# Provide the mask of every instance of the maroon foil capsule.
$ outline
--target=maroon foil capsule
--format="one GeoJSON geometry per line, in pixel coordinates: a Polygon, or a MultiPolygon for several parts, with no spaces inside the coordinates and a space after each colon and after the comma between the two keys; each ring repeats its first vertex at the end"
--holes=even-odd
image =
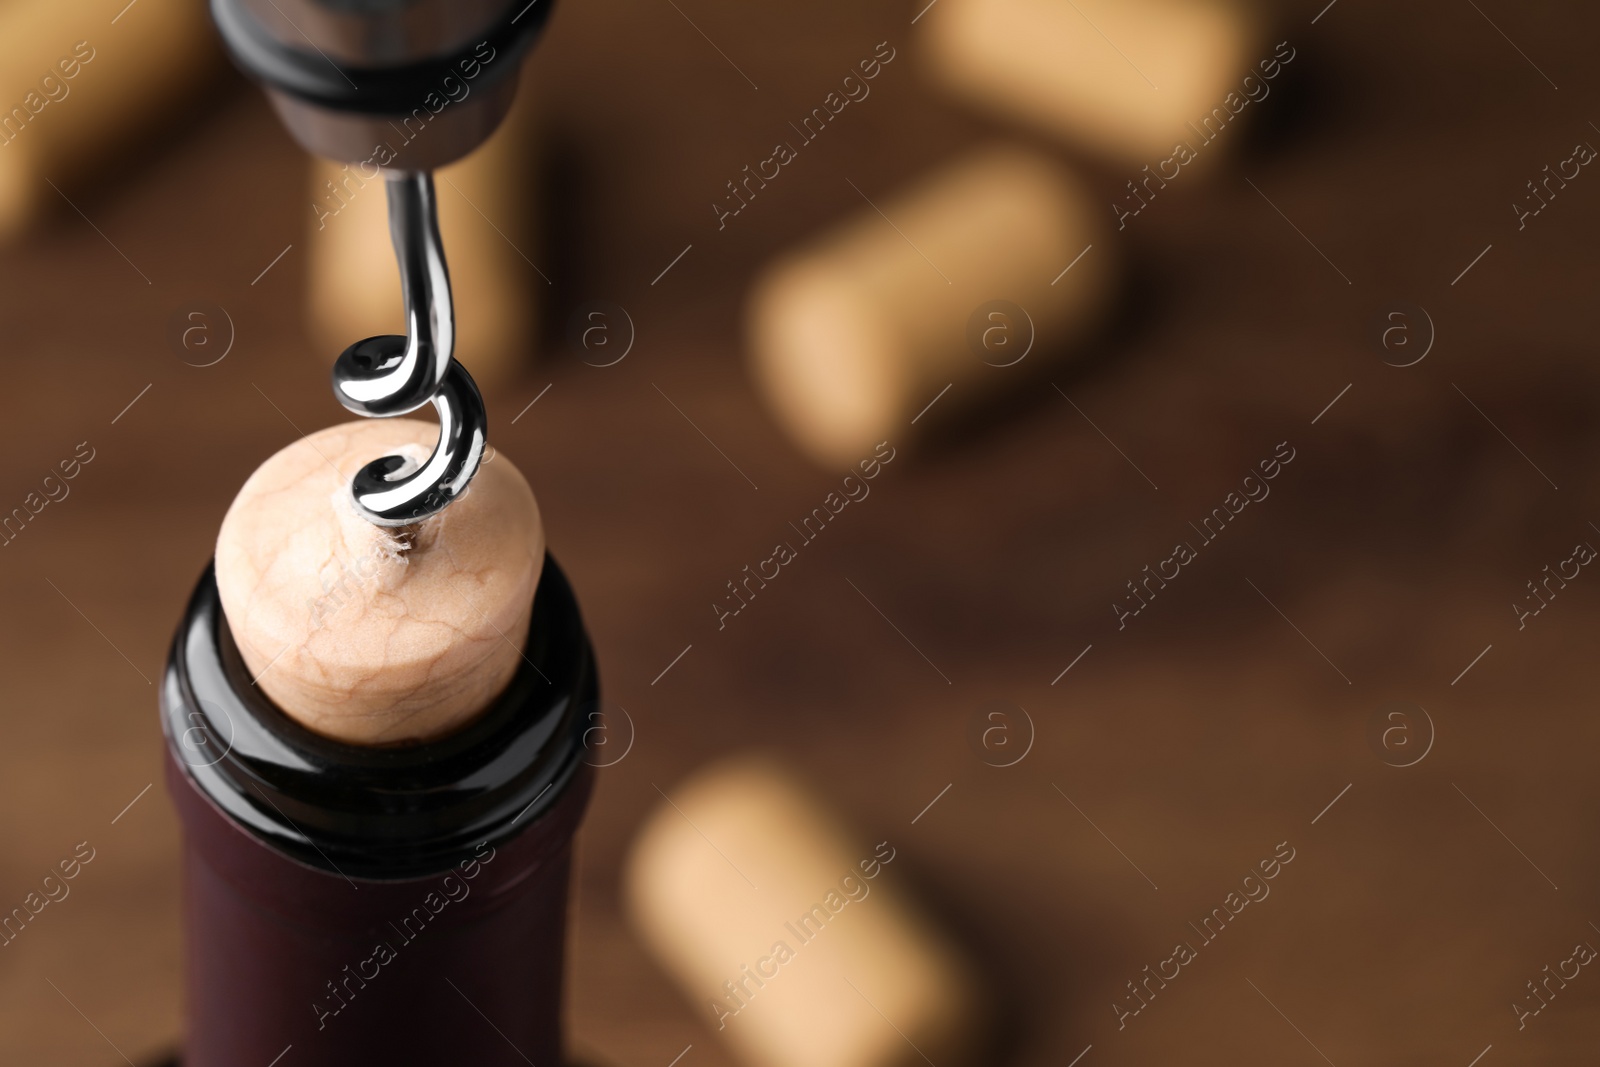
{"type": "Polygon", "coordinates": [[[582,740],[599,695],[593,656],[569,584],[548,557],[535,598],[525,660],[505,692],[468,727],[436,742],[384,748],[354,747],[309,733],[254,688],[226,624],[210,569],[203,575],[175,638],[160,694],[169,787],[184,829],[183,899],[186,975],[185,1067],[283,1067],[556,1065],[561,1062],[562,977],[571,847],[593,780],[582,740]]]}

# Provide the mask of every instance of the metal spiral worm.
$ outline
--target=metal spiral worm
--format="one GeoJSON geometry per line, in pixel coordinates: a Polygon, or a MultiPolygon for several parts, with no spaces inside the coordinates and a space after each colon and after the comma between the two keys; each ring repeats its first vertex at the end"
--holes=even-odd
{"type": "Polygon", "coordinates": [[[348,347],[337,359],[331,376],[335,394],[343,407],[361,416],[384,418],[409,414],[431,401],[439,416],[440,436],[431,456],[420,467],[398,455],[387,455],[367,464],[352,479],[351,492],[355,509],[367,520],[384,528],[411,525],[438,513],[466,491],[484,456],[488,419],[479,390],[463,366],[453,358],[456,337],[451,285],[438,229],[434,181],[430,171],[385,171],[390,229],[401,276],[408,334],[371,336],[348,347]]]}

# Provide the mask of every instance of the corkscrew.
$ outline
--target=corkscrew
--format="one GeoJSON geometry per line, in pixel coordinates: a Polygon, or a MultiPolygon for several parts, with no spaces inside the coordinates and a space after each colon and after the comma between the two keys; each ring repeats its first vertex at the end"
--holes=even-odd
{"type": "Polygon", "coordinates": [[[465,491],[481,462],[486,444],[487,418],[481,395],[466,369],[452,357],[455,341],[454,309],[448,270],[438,231],[433,177],[429,171],[390,171],[385,174],[391,234],[402,280],[408,334],[371,336],[348,347],[337,359],[331,375],[336,396],[346,409],[367,417],[393,417],[414,411],[431,401],[439,417],[440,437],[431,456],[421,466],[395,454],[381,458],[360,469],[351,485],[352,499],[359,514],[380,526],[407,526],[437,513],[465,491]]]}
{"type": "Polygon", "coordinates": [[[307,150],[337,161],[383,169],[391,235],[401,274],[407,333],[369,337],[346,348],[333,366],[333,389],[342,406],[363,417],[394,417],[433,403],[441,428],[433,453],[421,465],[395,454],[378,458],[358,471],[350,487],[355,509],[369,521],[388,528],[410,525],[437,513],[467,490],[486,449],[487,417],[481,395],[467,371],[454,357],[456,333],[449,273],[439,234],[432,170],[465,155],[489,137],[511,107],[521,60],[543,28],[554,0],[210,0],[213,18],[238,67],[261,82],[284,124],[307,150]]]}

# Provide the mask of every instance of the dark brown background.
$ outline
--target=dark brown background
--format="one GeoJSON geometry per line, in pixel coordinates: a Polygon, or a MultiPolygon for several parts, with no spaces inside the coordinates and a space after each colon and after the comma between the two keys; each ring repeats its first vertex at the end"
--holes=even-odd
{"type": "MultiPolygon", "coordinates": [[[[538,257],[556,283],[538,363],[490,401],[495,444],[526,471],[587,614],[609,693],[638,728],[633,752],[604,777],[582,838],[570,997],[575,1046],[627,1067],[729,1063],[716,1039],[643,954],[619,916],[616,875],[629,834],[664,789],[711,756],[758,745],[782,750],[873,838],[893,840],[921,889],[971,948],[1014,1017],[1006,1063],[1143,1063],[1460,1064],[1569,1063],[1595,1048],[1600,976],[1586,970],[1520,1034],[1510,1007],[1528,981],[1598,933],[1592,640],[1600,598],[1587,571],[1519,633],[1511,606],[1527,581],[1600,534],[1588,473],[1599,443],[1592,358],[1600,178],[1585,172],[1520,233],[1509,205],[1526,182],[1596,132],[1595,14],[1580,5],[1338,0],[1281,5],[1282,33],[1300,53],[1228,170],[1176,184],[1117,237],[1136,266],[1127,312],[1093,364],[1054,379],[1157,486],[1156,490],[1048,384],[1032,386],[985,428],[899,460],[724,633],[708,605],[838,481],[801,458],[767,417],[740,364],[739,307],[749,274],[768,256],[861,204],[846,178],[874,197],[999,129],[942,100],[922,76],[910,21],[919,6],[565,1],[534,64],[564,220],[538,257]],[[708,206],[725,181],[886,38],[901,56],[831,131],[722,234],[708,206]],[[1253,905],[1121,1034],[1110,1002],[1282,840],[1298,850],[1264,903],[1253,905]],[[1283,440],[1298,458],[1169,589],[1119,633],[1109,604],[1283,440]],[[561,350],[565,317],[588,298],[622,303],[639,330],[629,358],[602,371],[561,350]],[[985,767],[965,742],[974,709],[993,698],[1018,701],[1038,725],[1036,746],[1015,768],[985,767]],[[1368,719],[1391,699],[1422,704],[1438,730],[1426,760],[1395,770],[1368,747],[1368,719]],[[1372,343],[1373,319],[1402,299],[1427,308],[1439,340],[1418,366],[1385,367],[1372,343]],[[760,488],[754,490],[660,394],[667,393],[760,488]],[[756,90],[686,21],[686,13],[760,86],[756,90]],[[922,658],[850,585],[852,581],[937,667],[922,658]]],[[[70,210],[0,256],[4,510],[85,439],[97,458],[0,558],[4,728],[0,738],[0,906],[8,910],[83,839],[98,857],[0,958],[0,1062],[92,1065],[152,1056],[175,1040],[179,1008],[175,822],[160,785],[110,822],[159,772],[153,678],[229,499],[256,464],[296,435],[342,418],[298,323],[303,250],[249,283],[306,225],[302,158],[258,96],[230,76],[77,203],[153,284],[70,210]],[[167,317],[198,299],[228,308],[238,343],[217,367],[189,368],[166,345],[167,317]]],[[[1109,202],[1128,174],[1081,159],[1109,202]]]]}

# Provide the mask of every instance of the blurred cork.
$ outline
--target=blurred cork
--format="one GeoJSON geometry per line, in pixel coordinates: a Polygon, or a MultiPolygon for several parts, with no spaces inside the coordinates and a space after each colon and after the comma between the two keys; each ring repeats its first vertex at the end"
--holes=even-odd
{"type": "Polygon", "coordinates": [[[190,0],[6,0],[0,3],[0,241],[11,238],[44,213],[65,205],[51,185],[70,188],[107,167],[143,135],[169,117],[220,65],[220,50],[216,47],[204,4],[190,0]]]}
{"type": "MultiPolygon", "coordinates": [[[[532,362],[536,349],[537,305],[548,282],[535,265],[535,202],[537,194],[530,107],[525,91],[499,130],[473,154],[435,172],[440,232],[451,276],[457,327],[456,357],[485,391],[502,386],[532,362]]],[[[347,165],[314,158],[310,165],[309,253],[307,311],[312,341],[330,362],[349,344],[377,333],[405,333],[401,288],[388,226],[387,201],[379,153],[374,158],[347,165]]]]}
{"type": "Polygon", "coordinates": [[[921,18],[923,56],[933,79],[970,102],[1115,158],[1146,164],[1170,156],[1177,142],[1192,143],[1205,132],[1189,123],[1203,123],[1218,108],[1222,126],[1238,114],[1229,98],[1249,103],[1243,78],[1262,74],[1251,65],[1258,59],[1274,62],[1270,51],[1257,56],[1264,31],[1251,5],[1235,0],[941,0],[921,18]]]}
{"type": "Polygon", "coordinates": [[[765,269],[749,304],[749,335],[755,379],[781,423],[804,450],[822,464],[852,464],[879,442],[896,442],[953,419],[1047,369],[1093,329],[1112,296],[1116,273],[1106,208],[1058,163],[1020,148],[999,145],[962,157],[898,195],[877,198],[838,227],[765,269]]]}
{"type": "Polygon", "coordinates": [[[905,894],[894,841],[868,842],[844,830],[815,795],[776,763],[748,757],[711,767],[674,788],[641,829],[624,869],[626,902],[635,928],[704,1019],[750,1067],[910,1067],[928,1062],[950,1067],[979,1063],[986,1011],[978,984],[953,946],[905,894]]]}

